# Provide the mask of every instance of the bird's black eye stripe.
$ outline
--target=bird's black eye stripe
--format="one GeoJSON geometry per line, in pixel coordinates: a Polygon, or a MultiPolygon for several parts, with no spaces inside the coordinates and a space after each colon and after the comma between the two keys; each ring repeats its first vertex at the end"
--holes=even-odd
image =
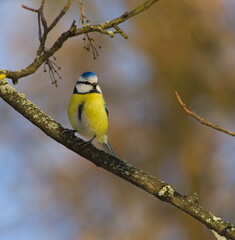
{"type": "Polygon", "coordinates": [[[101,94],[97,89],[93,89],[88,92],[90,93],[97,93],[101,94]]]}
{"type": "Polygon", "coordinates": [[[91,83],[87,81],[78,81],[77,84],[82,84],[96,86],[98,84],[96,83],[91,83]]]}

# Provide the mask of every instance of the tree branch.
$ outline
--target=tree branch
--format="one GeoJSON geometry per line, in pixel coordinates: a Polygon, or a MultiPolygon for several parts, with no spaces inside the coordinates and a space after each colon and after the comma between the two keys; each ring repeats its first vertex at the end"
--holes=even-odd
{"type": "Polygon", "coordinates": [[[14,88],[10,86],[6,80],[1,80],[5,75],[4,71],[0,71],[0,93],[0,97],[17,111],[39,128],[47,135],[71,150],[98,166],[141,188],[161,200],[169,203],[175,206],[198,220],[210,229],[216,231],[219,235],[227,237],[229,239],[235,240],[235,225],[222,221],[219,217],[215,217],[212,213],[206,211],[203,207],[198,204],[198,198],[196,193],[188,196],[183,196],[176,191],[173,187],[166,183],[136,167],[125,161],[116,158],[94,147],[93,145],[83,146],[84,141],[73,134],[73,131],[64,129],[63,127],[49,116],[44,113],[30,101],[25,98],[24,94],[17,92],[14,88]]]}
{"type": "Polygon", "coordinates": [[[187,108],[185,102],[184,104],[180,97],[177,91],[175,91],[175,95],[179,103],[183,109],[186,113],[193,117],[202,124],[212,128],[214,129],[230,135],[234,137],[235,136],[235,132],[230,131],[223,128],[208,121],[198,115],[194,112],[193,112],[187,108]]]}
{"type": "MultiPolygon", "coordinates": [[[[45,30],[45,24],[43,24],[44,28],[44,33],[41,40],[41,43],[37,52],[36,58],[34,60],[30,65],[23,69],[15,71],[6,70],[7,79],[8,78],[12,79],[14,84],[18,83],[18,79],[32,74],[50,57],[58,50],[62,47],[63,43],[69,39],[69,38],[92,32],[98,32],[102,34],[106,34],[112,37],[116,34],[120,34],[127,39],[127,36],[121,29],[118,25],[151,7],[151,6],[159,0],[148,0],[131,11],[130,12],[126,12],[119,17],[107,22],[96,25],[89,25],[87,24],[78,29],[77,28],[74,21],[70,28],[70,29],[63,33],[61,35],[55,42],[52,47],[44,51],[45,42],[48,33],[48,29],[52,29],[66,12],[71,4],[72,0],[68,0],[66,5],[58,16],[49,27],[45,30]],[[107,31],[111,28],[115,28],[115,31],[107,31]]],[[[43,9],[44,3],[38,10],[43,9]]],[[[24,8],[29,9],[29,8],[24,6],[24,8]]]]}

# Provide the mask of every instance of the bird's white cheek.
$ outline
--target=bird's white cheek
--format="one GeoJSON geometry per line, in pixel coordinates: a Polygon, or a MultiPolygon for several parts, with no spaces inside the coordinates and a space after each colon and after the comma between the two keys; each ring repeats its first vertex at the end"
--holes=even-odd
{"type": "Polygon", "coordinates": [[[98,92],[102,93],[101,89],[99,85],[97,85],[96,88],[98,92]]]}
{"type": "Polygon", "coordinates": [[[83,84],[77,84],[76,87],[78,93],[86,93],[91,91],[92,90],[92,86],[91,85],[83,84]]]}

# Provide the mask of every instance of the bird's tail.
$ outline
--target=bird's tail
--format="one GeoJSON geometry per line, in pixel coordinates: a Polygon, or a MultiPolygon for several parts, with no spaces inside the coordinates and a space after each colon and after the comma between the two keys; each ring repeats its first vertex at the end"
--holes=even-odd
{"type": "Polygon", "coordinates": [[[117,158],[117,156],[114,151],[110,143],[107,141],[107,143],[101,143],[103,150],[113,156],[117,158]]]}

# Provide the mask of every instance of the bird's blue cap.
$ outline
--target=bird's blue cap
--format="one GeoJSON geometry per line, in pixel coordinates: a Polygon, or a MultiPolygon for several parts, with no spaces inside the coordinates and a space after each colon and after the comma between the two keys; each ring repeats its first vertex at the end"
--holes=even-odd
{"type": "Polygon", "coordinates": [[[97,77],[97,75],[95,73],[91,72],[85,72],[80,76],[83,78],[87,79],[91,77],[97,77]]]}

